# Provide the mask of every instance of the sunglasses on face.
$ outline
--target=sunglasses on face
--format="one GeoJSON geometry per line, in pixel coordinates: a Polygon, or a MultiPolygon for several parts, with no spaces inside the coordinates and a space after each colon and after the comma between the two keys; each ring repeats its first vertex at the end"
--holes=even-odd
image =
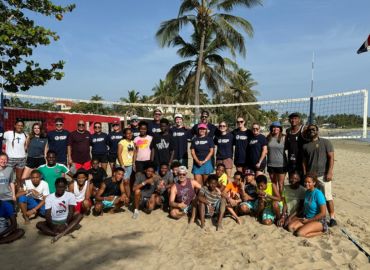
{"type": "Polygon", "coordinates": [[[119,124],[114,124],[111,126],[115,127],[120,125],[119,124]]]}
{"type": "Polygon", "coordinates": [[[54,125],[58,126],[62,126],[64,124],[60,123],[57,123],[54,125]]]}
{"type": "Polygon", "coordinates": [[[202,118],[208,118],[208,116],[204,115],[202,116],[200,117],[202,118]]]}
{"type": "Polygon", "coordinates": [[[259,128],[252,128],[252,130],[257,130],[258,132],[259,128]]]}
{"type": "Polygon", "coordinates": [[[226,127],[226,125],[219,125],[220,128],[222,128],[226,127]]]}
{"type": "Polygon", "coordinates": [[[78,126],[85,126],[85,124],[81,123],[79,123],[78,126]]]}
{"type": "Polygon", "coordinates": [[[95,129],[101,128],[101,126],[94,126],[95,129]]]}
{"type": "Polygon", "coordinates": [[[243,119],[242,121],[237,121],[238,124],[243,123],[244,123],[243,119]]]}
{"type": "Polygon", "coordinates": [[[186,174],[184,173],[180,173],[177,175],[182,176],[186,176],[186,174]]]}

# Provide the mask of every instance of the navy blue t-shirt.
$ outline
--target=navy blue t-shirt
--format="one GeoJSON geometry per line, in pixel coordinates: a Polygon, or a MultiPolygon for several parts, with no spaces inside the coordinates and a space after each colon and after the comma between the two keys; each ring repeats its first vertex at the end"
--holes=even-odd
{"type": "Polygon", "coordinates": [[[139,128],[137,127],[131,127],[131,130],[133,135],[133,139],[139,136],[140,135],[139,128]]]}
{"type": "MultiPolygon", "coordinates": [[[[218,130],[216,126],[210,123],[207,123],[208,132],[207,135],[208,137],[212,138],[216,135],[218,135],[218,130]]],[[[193,135],[196,136],[198,135],[198,124],[196,124],[192,127],[192,131],[191,129],[193,135]]]]}
{"type": "Polygon", "coordinates": [[[90,145],[92,146],[92,150],[91,151],[93,155],[103,155],[108,153],[108,145],[107,147],[108,136],[106,133],[102,132],[98,133],[100,134],[96,133],[92,134],[90,138],[90,145]]]}
{"type": "Polygon", "coordinates": [[[215,136],[215,137],[214,141],[217,146],[216,159],[218,160],[222,160],[231,158],[232,160],[233,156],[233,141],[234,137],[233,137],[232,133],[228,133],[224,135],[219,134],[221,135],[215,136]]]}
{"type": "Polygon", "coordinates": [[[246,162],[247,149],[248,143],[248,139],[251,135],[251,132],[248,130],[242,131],[238,129],[233,130],[234,140],[235,150],[234,159],[234,163],[237,164],[245,164],[246,162]]]}
{"type": "MultiPolygon", "coordinates": [[[[267,146],[267,141],[265,136],[261,134],[256,135],[258,136],[253,136],[248,139],[247,153],[247,165],[254,167],[259,161],[259,159],[262,153],[263,146],[267,146]]],[[[266,157],[261,163],[261,167],[266,164],[266,157]]]]}
{"type": "Polygon", "coordinates": [[[67,161],[67,153],[68,139],[69,133],[67,130],[63,130],[59,131],[56,130],[48,132],[47,136],[48,140],[48,144],[49,150],[52,150],[56,152],[56,161],[59,163],[66,163],[67,161]]]}
{"type": "Polygon", "coordinates": [[[0,126],[0,152],[2,152],[2,145],[4,133],[4,130],[2,126],[0,126]]]}
{"type": "Polygon", "coordinates": [[[117,154],[118,150],[118,144],[121,139],[123,139],[123,135],[122,131],[115,132],[113,131],[111,132],[110,132],[108,136],[107,143],[109,147],[109,154],[117,154]]]}
{"type": "Polygon", "coordinates": [[[174,127],[169,130],[173,137],[174,147],[174,158],[175,160],[188,159],[188,140],[192,138],[192,136],[191,131],[183,127],[180,128],[174,127]]]}
{"type": "Polygon", "coordinates": [[[157,133],[160,133],[161,131],[160,127],[160,123],[153,122],[155,121],[153,120],[151,121],[149,121],[148,126],[148,130],[147,134],[152,136],[157,133]]]}
{"type": "Polygon", "coordinates": [[[214,143],[212,138],[206,136],[204,137],[194,137],[191,142],[191,149],[194,149],[197,157],[199,161],[205,160],[207,156],[209,153],[210,149],[215,147],[214,143]]]}
{"type": "Polygon", "coordinates": [[[173,139],[171,134],[167,134],[165,135],[161,133],[154,135],[150,146],[151,149],[154,149],[154,160],[153,160],[156,166],[158,166],[163,163],[169,164],[171,156],[171,154],[173,150],[173,139]]]}

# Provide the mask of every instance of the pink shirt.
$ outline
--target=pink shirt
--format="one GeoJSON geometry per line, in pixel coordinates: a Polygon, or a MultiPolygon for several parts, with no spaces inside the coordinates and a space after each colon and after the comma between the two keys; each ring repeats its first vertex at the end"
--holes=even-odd
{"type": "Polygon", "coordinates": [[[146,161],[150,160],[151,151],[150,146],[152,140],[152,136],[148,135],[144,137],[137,136],[134,140],[135,147],[137,148],[137,155],[136,160],[139,161],[146,161]]]}

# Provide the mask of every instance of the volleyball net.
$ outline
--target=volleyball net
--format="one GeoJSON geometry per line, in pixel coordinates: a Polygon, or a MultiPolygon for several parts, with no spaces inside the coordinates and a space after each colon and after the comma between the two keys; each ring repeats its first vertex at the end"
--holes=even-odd
{"type": "MultiPolygon", "coordinates": [[[[129,103],[103,100],[73,99],[12,93],[4,93],[3,104],[3,124],[5,128],[12,128],[15,120],[20,119],[26,122],[26,129],[34,122],[43,122],[48,130],[52,127],[55,118],[64,118],[67,128],[74,129],[78,119],[84,119],[88,125],[98,121],[104,123],[106,131],[114,121],[121,121],[123,126],[128,125],[130,118],[133,114],[137,115],[142,119],[150,119],[155,108],[161,108],[164,117],[173,120],[175,113],[181,113],[184,117],[185,123],[189,126],[195,123],[199,117],[194,115],[195,109],[208,110],[213,124],[225,119],[233,129],[236,117],[243,116],[249,126],[254,122],[260,123],[265,132],[273,121],[280,121],[284,127],[289,127],[288,116],[293,112],[301,114],[302,123],[307,123],[310,111],[310,97],[242,103],[205,104],[198,106],[186,104],[129,103]]],[[[313,122],[320,127],[321,136],[333,139],[352,139],[367,138],[368,104],[368,90],[361,90],[349,91],[313,97],[313,122]]]]}

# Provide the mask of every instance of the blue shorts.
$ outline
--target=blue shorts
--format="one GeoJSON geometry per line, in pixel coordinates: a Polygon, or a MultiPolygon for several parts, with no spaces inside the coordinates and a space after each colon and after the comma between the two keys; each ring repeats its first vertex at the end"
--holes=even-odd
{"type": "Polygon", "coordinates": [[[192,173],[195,175],[208,175],[212,173],[214,169],[213,166],[213,162],[210,160],[201,166],[199,166],[194,162],[192,169],[192,173]]]}
{"type": "Polygon", "coordinates": [[[192,210],[192,204],[189,204],[186,208],[182,209],[182,213],[183,212],[186,214],[190,213],[192,210]]]}
{"type": "Polygon", "coordinates": [[[240,203],[240,206],[245,205],[252,211],[256,210],[255,209],[256,201],[247,201],[240,203]]]}
{"type": "Polygon", "coordinates": [[[103,200],[102,202],[103,206],[103,209],[106,209],[114,207],[114,201],[115,201],[117,197],[116,195],[112,201],[103,200]]]}
{"type": "Polygon", "coordinates": [[[133,167],[131,166],[124,166],[125,174],[124,172],[124,177],[125,181],[126,179],[130,179],[133,169],[133,167]]]}
{"type": "Polygon", "coordinates": [[[218,214],[220,210],[221,200],[220,198],[218,201],[211,205],[214,207],[214,213],[212,216],[210,213],[209,208],[210,207],[206,206],[205,211],[205,216],[207,217],[211,217],[218,214]]]}
{"type": "MultiPolygon", "coordinates": [[[[21,203],[26,203],[27,205],[27,210],[30,210],[36,207],[41,201],[41,200],[36,199],[30,196],[27,196],[23,195],[18,198],[18,202],[21,203]]],[[[40,208],[39,207],[38,211],[41,216],[45,216],[46,212],[45,211],[45,204],[40,208]]]]}
{"type": "MultiPolygon", "coordinates": [[[[274,221],[275,217],[275,214],[273,210],[272,206],[267,206],[263,211],[262,216],[262,220],[266,220],[270,219],[270,220],[274,221]]],[[[280,213],[282,212],[283,206],[282,202],[279,202],[278,204],[280,209],[280,213]]],[[[255,207],[258,208],[258,203],[255,203],[255,207]]]]}

